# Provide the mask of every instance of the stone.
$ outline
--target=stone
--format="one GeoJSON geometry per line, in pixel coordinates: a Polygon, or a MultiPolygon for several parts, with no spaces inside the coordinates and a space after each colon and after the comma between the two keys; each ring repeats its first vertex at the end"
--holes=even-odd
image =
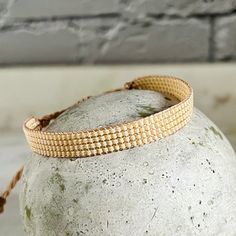
{"type": "Polygon", "coordinates": [[[223,17],[216,20],[215,30],[216,34],[215,39],[215,57],[218,59],[222,60],[226,60],[235,59],[236,57],[236,16],[229,16],[227,17],[223,17]]]}
{"type": "MultiPolygon", "coordinates": [[[[164,139],[139,147],[127,150],[89,158],[67,159],[47,158],[33,153],[25,166],[20,193],[20,208],[26,234],[39,236],[86,235],[108,236],[141,235],[234,235],[236,231],[236,160],[234,151],[225,137],[217,127],[203,114],[199,110],[195,109],[191,120],[183,129],[164,139]]],[[[163,95],[155,92],[138,90],[132,90],[109,93],[91,98],[73,107],[55,120],[49,127],[48,131],[79,131],[134,120],[159,111],[177,102],[165,99],[163,95]]]]}

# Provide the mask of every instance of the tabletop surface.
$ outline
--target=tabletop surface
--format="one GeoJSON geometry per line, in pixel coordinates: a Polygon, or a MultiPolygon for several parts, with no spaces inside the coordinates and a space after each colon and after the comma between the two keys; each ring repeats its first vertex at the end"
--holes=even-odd
{"type": "MultiPolygon", "coordinates": [[[[4,190],[7,184],[16,171],[16,170],[20,168],[26,160],[29,155],[29,150],[24,138],[23,134],[2,134],[1,132],[0,139],[0,168],[1,166],[0,173],[0,191],[4,190]]],[[[25,235],[23,229],[22,223],[19,210],[19,201],[18,197],[19,187],[19,183],[8,199],[5,209],[4,213],[0,215],[0,236],[21,236],[25,235]]]]}

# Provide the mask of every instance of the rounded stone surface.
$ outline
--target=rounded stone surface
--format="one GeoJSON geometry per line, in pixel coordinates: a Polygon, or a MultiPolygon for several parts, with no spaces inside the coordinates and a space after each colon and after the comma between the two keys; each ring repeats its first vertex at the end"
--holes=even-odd
{"type": "MultiPolygon", "coordinates": [[[[234,151],[224,136],[214,124],[199,111],[195,109],[191,121],[180,131],[166,138],[150,144],[128,150],[95,157],[74,159],[68,159],[48,158],[33,154],[26,165],[22,181],[20,197],[21,212],[23,219],[25,230],[28,235],[46,236],[83,235],[95,236],[158,235],[236,235],[236,161],[234,151]]],[[[174,103],[156,92],[132,90],[112,93],[91,98],[61,115],[48,129],[52,131],[74,131],[90,129],[138,119],[162,110],[174,103]]]]}
{"type": "Polygon", "coordinates": [[[80,131],[84,130],[93,129],[103,126],[109,126],[114,124],[132,121],[149,115],[162,110],[169,106],[171,103],[175,103],[177,101],[171,101],[166,99],[159,93],[153,91],[135,90],[124,91],[114,92],[92,97],[79,104],[74,106],[64,113],[59,117],[48,127],[47,131],[55,131],[59,132],[68,131],[80,131]]]}

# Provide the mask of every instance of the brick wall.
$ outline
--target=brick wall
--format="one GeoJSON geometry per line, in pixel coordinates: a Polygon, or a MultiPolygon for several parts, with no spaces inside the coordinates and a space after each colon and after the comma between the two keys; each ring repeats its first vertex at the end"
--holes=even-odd
{"type": "Polygon", "coordinates": [[[161,62],[227,61],[236,59],[236,0],[106,0],[0,0],[0,64],[59,63],[139,63],[144,62],[148,63],[161,62]]]}

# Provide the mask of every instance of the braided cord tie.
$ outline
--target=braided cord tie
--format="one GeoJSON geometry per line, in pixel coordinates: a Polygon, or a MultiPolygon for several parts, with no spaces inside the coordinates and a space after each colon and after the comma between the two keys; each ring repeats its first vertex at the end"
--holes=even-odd
{"type": "Polygon", "coordinates": [[[168,136],[174,133],[183,127],[190,120],[193,109],[193,92],[190,86],[184,81],[175,77],[165,76],[149,76],[145,77],[139,78],[125,85],[125,89],[136,89],[157,91],[177,98],[181,102],[165,110],[135,121],[119,124],[112,126],[99,128],[87,131],[73,132],[48,132],[44,130],[52,119],[54,119],[60,115],[63,111],[52,114],[41,119],[31,118],[25,122],[23,128],[28,142],[33,152],[49,157],[74,158],[95,156],[128,149],[146,144],[168,136]]]}
{"type": "Polygon", "coordinates": [[[6,204],[6,200],[9,195],[20,179],[22,175],[23,170],[23,166],[22,168],[18,170],[14,177],[13,177],[11,181],[7,187],[6,191],[1,195],[3,196],[0,196],[0,212],[1,214],[4,210],[4,205],[6,204]]]}

